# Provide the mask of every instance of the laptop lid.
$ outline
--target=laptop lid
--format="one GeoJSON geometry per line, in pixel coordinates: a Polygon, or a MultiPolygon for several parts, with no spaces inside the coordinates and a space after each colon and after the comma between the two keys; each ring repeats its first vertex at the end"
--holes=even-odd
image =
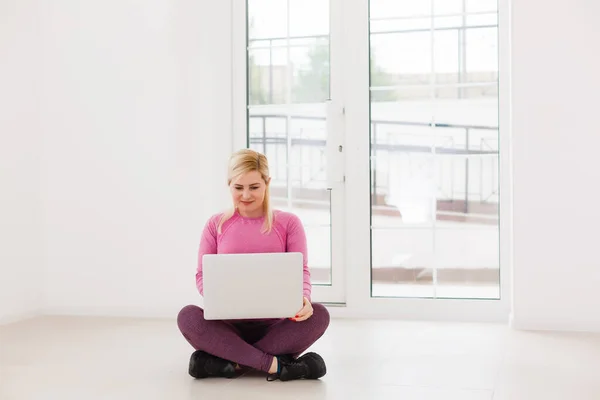
{"type": "Polygon", "coordinates": [[[204,316],[208,320],[283,318],[294,317],[303,305],[303,258],[302,253],[285,253],[222,254],[207,254],[203,256],[204,316]]]}

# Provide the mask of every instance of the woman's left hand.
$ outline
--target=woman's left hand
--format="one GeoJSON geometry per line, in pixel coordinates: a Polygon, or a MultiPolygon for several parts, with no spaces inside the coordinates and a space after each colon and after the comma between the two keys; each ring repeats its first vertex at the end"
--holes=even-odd
{"type": "Polygon", "coordinates": [[[307,299],[309,298],[304,297],[303,300],[303,307],[297,314],[294,318],[291,318],[291,320],[298,322],[306,320],[312,316],[313,314],[313,308],[311,302],[307,299]]]}

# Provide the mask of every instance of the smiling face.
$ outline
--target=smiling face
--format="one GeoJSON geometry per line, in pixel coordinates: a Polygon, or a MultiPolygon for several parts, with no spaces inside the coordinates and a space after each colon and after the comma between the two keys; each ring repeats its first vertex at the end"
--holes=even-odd
{"type": "Polygon", "coordinates": [[[236,179],[232,180],[230,184],[230,190],[233,203],[243,217],[259,217],[264,215],[264,204],[266,191],[269,181],[266,182],[258,171],[254,170],[241,175],[236,179]]]}

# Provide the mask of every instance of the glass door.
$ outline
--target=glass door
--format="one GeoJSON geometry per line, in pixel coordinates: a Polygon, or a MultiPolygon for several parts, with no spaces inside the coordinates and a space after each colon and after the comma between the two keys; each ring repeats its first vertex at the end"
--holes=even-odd
{"type": "Polygon", "coordinates": [[[504,319],[508,312],[507,264],[510,259],[510,201],[508,115],[508,6],[506,0],[418,0],[407,2],[384,0],[248,0],[245,9],[234,9],[234,29],[245,26],[248,32],[234,32],[234,72],[244,64],[244,73],[234,73],[234,115],[245,113],[234,122],[234,131],[243,132],[244,145],[266,153],[272,164],[276,206],[299,214],[307,230],[316,301],[346,303],[343,313],[359,316],[492,320],[504,319]]]}
{"type": "Polygon", "coordinates": [[[496,0],[417,0],[406,3],[370,0],[371,154],[372,296],[379,297],[500,299],[499,246],[499,193],[498,164],[499,160],[498,97],[498,6],[496,0]]]}
{"type": "Polygon", "coordinates": [[[500,265],[510,259],[508,228],[501,231],[510,217],[509,201],[505,201],[509,189],[507,148],[508,138],[499,127],[507,118],[506,52],[507,31],[500,23],[507,10],[506,4],[483,0],[416,0],[409,2],[382,0],[357,0],[347,3],[344,13],[345,37],[348,44],[345,94],[346,152],[346,186],[347,206],[346,225],[350,234],[346,236],[348,289],[347,300],[357,314],[436,319],[505,320],[508,308],[506,272],[500,265]]]}
{"type": "Polygon", "coordinates": [[[244,46],[246,73],[245,123],[244,127],[246,146],[265,154],[269,159],[272,178],[271,194],[274,208],[292,212],[299,216],[305,227],[308,244],[308,261],[311,268],[314,301],[331,303],[344,303],[343,236],[343,109],[334,94],[339,90],[335,78],[336,58],[336,14],[332,12],[335,0],[247,0],[244,23],[247,27],[244,46]]]}

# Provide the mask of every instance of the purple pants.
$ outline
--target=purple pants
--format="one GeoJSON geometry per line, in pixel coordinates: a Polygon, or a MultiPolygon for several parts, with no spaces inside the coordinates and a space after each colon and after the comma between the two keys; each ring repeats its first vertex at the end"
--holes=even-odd
{"type": "Polygon", "coordinates": [[[296,322],[286,319],[247,321],[204,320],[204,312],[200,307],[193,305],[188,305],[181,310],[177,320],[180,331],[193,348],[236,363],[240,365],[268,372],[275,356],[290,354],[297,356],[306,350],[323,335],[329,324],[330,318],[329,313],[325,307],[320,304],[313,304],[314,314],[306,321],[296,322]]]}

